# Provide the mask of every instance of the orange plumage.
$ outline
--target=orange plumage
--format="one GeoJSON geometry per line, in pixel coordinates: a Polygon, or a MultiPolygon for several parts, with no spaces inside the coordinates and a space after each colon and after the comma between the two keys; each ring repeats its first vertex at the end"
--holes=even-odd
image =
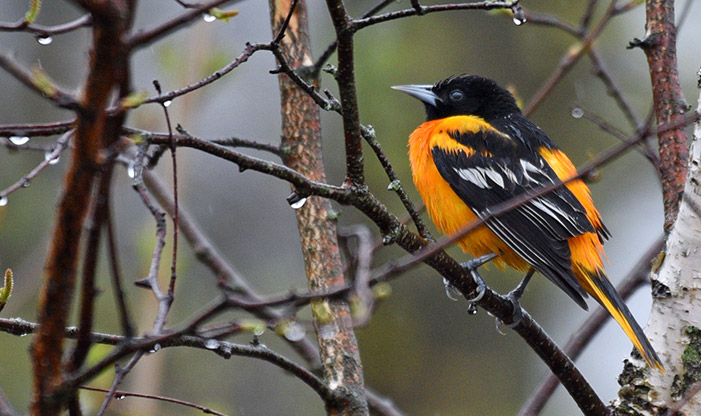
{"type": "Polygon", "coordinates": [[[496,253],[495,263],[500,267],[508,265],[520,271],[526,271],[533,267],[562,289],[581,306],[587,308],[583,298],[589,293],[613,316],[649,365],[663,370],[660,360],[643,332],[605,275],[602,259],[604,253],[602,242],[609,235],[594,205],[589,188],[582,180],[570,180],[578,174],[569,158],[536,126],[522,115],[510,93],[487,79],[474,76],[459,76],[442,81],[433,86],[410,86],[394,87],[422,100],[426,108],[428,120],[417,128],[409,137],[409,156],[414,182],[425,203],[429,215],[441,233],[452,234],[475,222],[493,206],[534,189],[562,181],[566,185],[495,218],[491,218],[458,241],[459,247],[475,256],[496,253]]]}

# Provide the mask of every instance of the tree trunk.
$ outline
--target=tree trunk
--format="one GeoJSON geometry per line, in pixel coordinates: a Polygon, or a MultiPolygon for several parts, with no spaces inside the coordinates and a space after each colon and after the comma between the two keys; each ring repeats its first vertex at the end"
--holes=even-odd
{"type": "MultiPolygon", "coordinates": [[[[361,363],[348,302],[340,300],[325,300],[313,305],[314,319],[325,379],[331,389],[339,391],[344,399],[332,404],[327,402],[327,413],[334,415],[359,415],[368,414],[361,363]]],[[[289,167],[316,181],[326,182],[322,156],[319,106],[285,74],[280,74],[279,79],[281,95],[282,125],[282,148],[286,150],[282,161],[289,167]]],[[[336,224],[329,216],[327,200],[319,197],[311,197],[296,211],[309,288],[322,291],[344,285],[344,280],[336,231],[336,224]]],[[[280,42],[280,49],[290,67],[294,70],[312,65],[305,1],[300,0],[291,18],[285,35],[280,42]]],[[[270,0],[271,21],[273,36],[277,36],[294,3],[290,0],[270,0]]]]}

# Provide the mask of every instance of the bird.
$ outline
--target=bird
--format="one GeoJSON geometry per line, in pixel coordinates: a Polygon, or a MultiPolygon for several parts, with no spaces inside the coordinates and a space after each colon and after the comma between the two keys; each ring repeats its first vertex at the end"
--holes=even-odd
{"type": "Polygon", "coordinates": [[[482,218],[485,222],[456,242],[465,251],[476,257],[497,254],[493,261],[501,270],[507,265],[521,272],[529,272],[521,285],[520,295],[534,269],[551,281],[584,309],[589,309],[585,300],[589,294],[608,311],[621,327],[649,366],[664,371],[661,361],[645,334],[607,277],[602,260],[605,256],[603,244],[610,234],[593,202],[590,190],[581,179],[575,179],[577,171],[570,159],[542,130],[522,113],[511,93],[490,79],[476,75],[464,74],[449,77],[432,85],[403,85],[391,87],[422,101],[428,119],[411,133],[408,144],[410,165],[414,183],[436,228],[444,234],[451,234],[482,218]],[[491,215],[491,208],[517,197],[537,193],[545,186],[553,186],[565,183],[548,193],[536,197],[501,215],[491,215]]]}

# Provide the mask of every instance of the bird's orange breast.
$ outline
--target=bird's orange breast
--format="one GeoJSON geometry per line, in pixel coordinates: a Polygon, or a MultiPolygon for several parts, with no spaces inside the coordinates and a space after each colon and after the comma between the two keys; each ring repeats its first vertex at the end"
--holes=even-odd
{"type": "MultiPolygon", "coordinates": [[[[449,152],[462,152],[467,156],[474,154],[475,150],[462,144],[451,138],[448,132],[457,131],[464,133],[472,133],[492,128],[485,120],[474,116],[455,116],[442,119],[425,122],[412,133],[409,140],[409,156],[414,182],[425,204],[430,217],[440,232],[447,234],[457,232],[469,224],[478,221],[477,216],[461,199],[439,173],[433,160],[432,149],[436,147],[449,152]]],[[[500,268],[505,263],[521,272],[528,269],[528,264],[522,259],[491,231],[486,226],[481,225],[458,241],[460,247],[474,256],[495,253],[500,256],[494,261],[500,268]]]]}

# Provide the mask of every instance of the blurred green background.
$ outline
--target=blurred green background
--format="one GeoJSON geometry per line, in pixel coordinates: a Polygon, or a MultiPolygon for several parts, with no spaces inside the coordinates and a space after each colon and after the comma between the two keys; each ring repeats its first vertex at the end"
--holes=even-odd
{"type": "MultiPolygon", "coordinates": [[[[469,317],[465,303],[447,299],[440,276],[422,265],[392,283],[392,296],[382,303],[366,327],[357,329],[367,385],[390,398],[408,415],[513,415],[547,370],[516,334],[499,335],[493,319],[482,312],[469,317]]],[[[573,38],[555,29],[528,24],[516,26],[509,15],[466,11],[408,18],[371,27],[356,35],[356,67],[362,123],[371,124],[413,201],[420,201],[411,181],[406,150],[407,136],[424,119],[422,105],[388,87],[399,84],[432,83],[449,75],[464,72],[485,75],[513,88],[526,102],[557,66],[562,56],[575,42],[573,38]]],[[[306,285],[294,213],[285,200],[289,185],[253,171],[240,172],[236,166],[188,149],[178,151],[181,202],[234,267],[261,293],[279,293],[306,285]]],[[[301,382],[266,363],[236,356],[226,361],[208,352],[182,348],[162,350],[145,358],[120,386],[123,390],[164,395],[195,402],[232,415],[325,415],[321,400],[301,382]]],[[[266,72],[276,66],[270,53],[258,52],[243,66],[214,84],[173,102],[170,117],[193,134],[205,138],[236,136],[274,143],[279,141],[279,97],[276,77],[266,72]]],[[[133,70],[135,88],[153,94],[151,80],[158,79],[167,91],[201,79],[236,57],[247,42],[266,42],[271,39],[267,4],[249,1],[231,6],[241,13],[227,24],[199,22],[134,55],[133,70]]],[[[653,168],[638,152],[632,151],[602,169],[602,179],[591,187],[598,207],[613,236],[607,246],[609,277],[617,283],[662,231],[661,191],[653,168]]],[[[0,208],[0,267],[15,270],[16,291],[1,316],[35,320],[37,295],[66,157],[60,163],[47,169],[26,189],[10,194],[8,206],[0,208]]],[[[629,126],[584,57],[531,117],[580,166],[595,154],[618,142],[588,122],[570,116],[571,107],[581,105],[629,132],[629,126]]],[[[649,74],[643,52],[624,48],[631,39],[644,35],[644,9],[640,7],[613,20],[596,44],[614,78],[643,119],[651,106],[649,74]]],[[[59,85],[76,90],[85,75],[90,32],[86,29],[56,37],[50,45],[40,46],[31,35],[0,32],[0,46],[28,65],[40,64],[59,85]]],[[[147,273],[155,232],[154,223],[134,193],[124,169],[119,168],[114,189],[114,214],[125,279],[133,282],[147,273]]],[[[577,362],[603,400],[613,399],[618,388],[615,379],[632,347],[621,330],[610,322],[577,362]]],[[[523,298],[523,305],[561,346],[588,315],[543,278],[536,278],[523,298]]],[[[169,324],[181,322],[217,294],[214,276],[196,262],[185,242],[181,246],[178,288],[169,324]]],[[[0,333],[0,386],[16,408],[25,410],[30,397],[29,338],[0,333]]],[[[55,108],[1,71],[0,124],[67,120],[71,114],[55,108]]],[[[701,62],[693,42],[700,34],[701,7],[694,5],[678,41],[680,76],[688,102],[696,103],[695,74],[701,62]]],[[[344,173],[343,135],[337,114],[322,114],[328,181],[340,184],[344,173]]],[[[0,150],[0,190],[12,184],[44,158],[39,152],[0,150]]],[[[109,414],[201,414],[191,409],[130,397],[112,404],[109,414]]],[[[365,161],[370,189],[399,216],[405,215],[396,194],[387,190],[388,179],[369,150],[365,161]]],[[[334,39],[324,2],[310,1],[310,24],[315,57],[334,39]]],[[[142,334],[151,328],[156,304],[149,292],[128,285],[128,304],[142,334]]],[[[175,2],[141,1],[134,28],[150,28],[182,11],[175,2]]],[[[119,332],[108,275],[102,266],[97,331],[119,332]]],[[[522,1],[529,10],[552,13],[576,24],[588,1],[522,1]]],[[[48,25],[62,23],[81,15],[80,10],[63,1],[45,3],[37,22],[48,25]]],[[[149,105],[131,113],[128,126],[163,131],[165,126],[160,108],[149,105]]],[[[550,415],[579,414],[572,400],[560,389],[543,414],[550,415]]],[[[499,291],[511,290],[519,276],[492,268],[483,275],[499,291]]],[[[649,291],[642,290],[627,303],[641,324],[647,322],[649,291]]],[[[14,21],[25,15],[26,3],[0,2],[0,21],[14,21]]],[[[260,338],[268,347],[301,361],[276,335],[268,332],[260,338]]],[[[352,208],[335,206],[341,213],[341,225],[368,222],[352,208]]],[[[377,251],[375,266],[404,254],[401,249],[390,247],[377,251]]],[[[82,393],[87,414],[94,413],[103,395],[82,393]]],[[[346,4],[355,17],[374,4],[365,0],[346,4]]],[[[170,161],[164,157],[158,170],[165,179],[170,177],[170,161]]],[[[108,387],[113,374],[105,373],[91,385],[108,387]]],[[[324,73],[323,86],[335,91],[332,79],[324,73]]],[[[402,0],[387,10],[410,7],[408,0],[402,0]]],[[[454,247],[449,251],[462,261],[468,258],[454,247]]],[[[237,336],[233,340],[247,344],[251,336],[237,336]]],[[[607,2],[601,2],[594,17],[601,16],[607,2]]],[[[50,139],[36,138],[31,143],[49,143],[50,139]]],[[[95,348],[95,359],[106,349],[95,348]]]]}

